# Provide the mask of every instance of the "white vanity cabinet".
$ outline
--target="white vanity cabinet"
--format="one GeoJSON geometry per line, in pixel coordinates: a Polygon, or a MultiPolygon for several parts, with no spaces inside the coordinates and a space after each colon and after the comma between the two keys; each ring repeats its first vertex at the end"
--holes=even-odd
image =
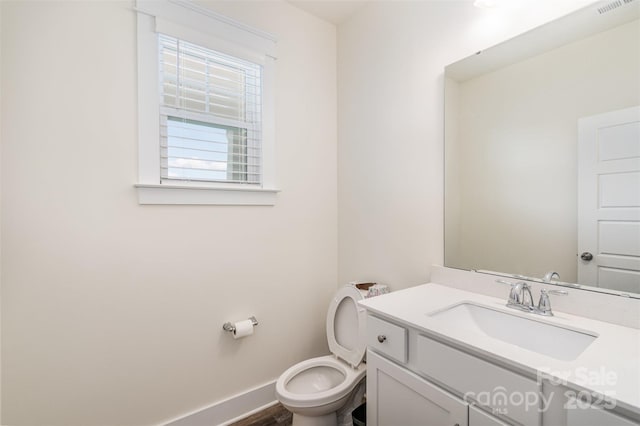
{"type": "MultiPolygon", "coordinates": [[[[369,351],[367,353],[367,421],[371,426],[503,426],[508,424],[467,402],[424,377],[426,373],[420,369],[428,357],[417,354],[423,349],[418,339],[426,338],[415,331],[370,315],[367,321],[369,351]]],[[[436,362],[442,371],[456,369],[455,360],[444,360],[436,362]]],[[[477,371],[476,378],[496,371],[477,371]]],[[[476,363],[468,368],[479,368],[476,363]]],[[[484,383],[492,384],[494,380],[488,380],[484,383]]]]}
{"type": "Polygon", "coordinates": [[[590,408],[570,409],[577,404],[569,400],[555,400],[555,413],[542,412],[540,396],[544,386],[536,379],[498,365],[438,340],[419,330],[370,314],[367,319],[367,420],[371,426],[497,426],[514,425],[537,426],[636,426],[640,424],[606,410],[595,407],[590,408]]]}

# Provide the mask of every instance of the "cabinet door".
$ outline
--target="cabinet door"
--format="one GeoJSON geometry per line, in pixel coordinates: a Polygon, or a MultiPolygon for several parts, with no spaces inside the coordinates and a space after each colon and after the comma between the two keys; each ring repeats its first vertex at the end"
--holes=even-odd
{"type": "Polygon", "coordinates": [[[368,350],[367,359],[367,421],[370,426],[468,426],[468,404],[416,375],[368,350]]]}
{"type": "Polygon", "coordinates": [[[481,410],[474,406],[469,406],[469,426],[508,426],[507,424],[501,421],[487,413],[481,410]]]}
{"type": "Polygon", "coordinates": [[[420,372],[465,396],[465,400],[474,400],[492,410],[499,410],[507,417],[522,425],[537,426],[541,424],[540,400],[538,396],[541,389],[539,384],[536,380],[525,377],[481,359],[475,356],[420,334],[417,338],[417,348],[415,360],[415,365],[420,372]]]}

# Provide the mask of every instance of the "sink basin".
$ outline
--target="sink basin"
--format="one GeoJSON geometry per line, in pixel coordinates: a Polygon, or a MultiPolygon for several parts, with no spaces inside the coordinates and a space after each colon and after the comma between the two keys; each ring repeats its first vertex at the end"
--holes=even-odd
{"type": "Polygon", "coordinates": [[[578,331],[523,317],[480,305],[464,302],[427,315],[438,321],[442,321],[448,327],[463,330],[469,333],[484,335],[503,342],[515,345],[524,349],[565,361],[575,360],[597,337],[598,335],[584,331],[578,331]]]}

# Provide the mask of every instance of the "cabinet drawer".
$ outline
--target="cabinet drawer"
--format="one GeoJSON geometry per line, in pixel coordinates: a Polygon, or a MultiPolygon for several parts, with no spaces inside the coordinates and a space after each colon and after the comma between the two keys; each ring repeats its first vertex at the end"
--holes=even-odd
{"type": "Polygon", "coordinates": [[[407,330],[404,328],[372,316],[368,316],[367,321],[367,343],[368,347],[393,359],[403,363],[407,363],[407,330]]]}
{"type": "Polygon", "coordinates": [[[539,392],[540,388],[535,380],[529,379],[463,352],[423,336],[418,336],[416,366],[419,371],[461,393],[465,400],[475,402],[522,424],[530,426],[539,425],[541,421],[539,392]]]}

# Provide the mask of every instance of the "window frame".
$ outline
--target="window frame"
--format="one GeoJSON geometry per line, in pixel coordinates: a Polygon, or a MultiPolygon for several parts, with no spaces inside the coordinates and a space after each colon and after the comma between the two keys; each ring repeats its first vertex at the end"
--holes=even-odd
{"type": "Polygon", "coordinates": [[[137,191],[139,204],[255,205],[274,205],[278,191],[275,182],[275,117],[274,112],[275,56],[276,40],[274,36],[243,24],[184,0],[137,0],[136,5],[137,16],[138,72],[138,182],[134,185],[137,191]],[[262,65],[262,104],[261,183],[245,183],[169,180],[161,178],[161,162],[160,117],[161,113],[158,36],[159,32],[200,46],[262,65]]]}

